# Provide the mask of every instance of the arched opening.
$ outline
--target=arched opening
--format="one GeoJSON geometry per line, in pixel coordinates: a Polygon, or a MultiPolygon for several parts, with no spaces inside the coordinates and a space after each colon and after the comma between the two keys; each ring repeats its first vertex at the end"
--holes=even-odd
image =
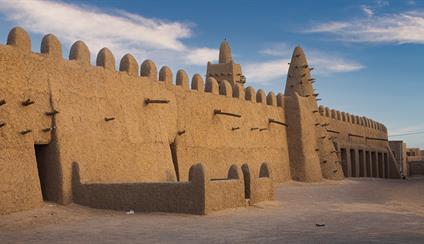
{"type": "Polygon", "coordinates": [[[357,151],[359,152],[359,177],[365,177],[365,166],[364,155],[364,151],[362,150],[357,151]]]}
{"type": "Polygon", "coordinates": [[[351,168],[351,172],[350,176],[353,177],[357,177],[357,168],[356,155],[356,151],[355,149],[351,149],[350,152],[350,158],[351,168]]]}
{"type": "Polygon", "coordinates": [[[267,163],[262,163],[261,168],[260,166],[259,178],[269,178],[270,176],[269,168],[267,163]]]}
{"type": "Polygon", "coordinates": [[[383,158],[383,154],[380,152],[377,153],[378,161],[378,177],[383,178],[384,178],[384,169],[383,158]]]}
{"type": "Polygon", "coordinates": [[[387,153],[384,153],[384,174],[385,178],[388,178],[389,176],[388,156],[387,153]]]}
{"type": "Polygon", "coordinates": [[[373,177],[377,177],[378,175],[377,168],[378,170],[377,165],[377,159],[376,152],[371,152],[371,162],[372,166],[371,173],[372,171],[371,176],[373,177]]]}
{"type": "Polygon", "coordinates": [[[371,174],[372,170],[371,163],[370,152],[368,151],[367,150],[365,154],[366,168],[366,172],[365,176],[367,177],[371,177],[372,176],[371,174]]]}
{"type": "Polygon", "coordinates": [[[227,179],[239,179],[239,176],[238,169],[237,165],[233,164],[229,169],[227,179]]]}
{"type": "Polygon", "coordinates": [[[251,190],[250,185],[251,187],[250,176],[251,176],[249,168],[247,164],[243,164],[242,167],[242,171],[243,175],[244,183],[245,199],[250,199],[251,195],[251,190]]]}

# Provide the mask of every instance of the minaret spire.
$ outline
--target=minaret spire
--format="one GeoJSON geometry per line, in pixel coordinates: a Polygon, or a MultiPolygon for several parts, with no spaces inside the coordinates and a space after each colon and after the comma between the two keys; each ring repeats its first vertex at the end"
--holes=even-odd
{"type": "Polygon", "coordinates": [[[313,79],[311,78],[310,71],[311,70],[309,66],[305,55],[301,47],[298,45],[294,50],[291,60],[286,82],[285,95],[293,95],[295,92],[304,97],[312,97],[315,99],[312,85],[313,79]]]}
{"type": "Polygon", "coordinates": [[[230,82],[232,86],[237,85],[235,84],[243,86],[246,81],[246,77],[243,74],[240,64],[234,63],[230,46],[226,38],[221,42],[219,54],[219,64],[214,64],[208,61],[207,68],[206,77],[212,77],[216,79],[220,84],[223,80],[230,82]]]}
{"type": "Polygon", "coordinates": [[[225,38],[224,40],[220,45],[219,62],[220,64],[227,63],[231,63],[233,62],[232,57],[231,49],[229,45],[229,44],[225,38]]]}

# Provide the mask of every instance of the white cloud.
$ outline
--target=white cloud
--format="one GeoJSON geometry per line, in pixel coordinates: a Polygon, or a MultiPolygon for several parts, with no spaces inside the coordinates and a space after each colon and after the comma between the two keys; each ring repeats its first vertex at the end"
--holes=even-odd
{"type": "Polygon", "coordinates": [[[345,29],[349,27],[350,25],[349,23],[341,22],[327,22],[327,23],[316,25],[318,26],[314,26],[312,29],[305,31],[308,32],[337,32],[343,29],[345,29]]]}
{"type": "Polygon", "coordinates": [[[362,4],[361,9],[368,17],[372,17],[374,15],[374,11],[373,10],[370,6],[364,5],[363,6],[362,4]]]}
{"type": "Polygon", "coordinates": [[[191,31],[186,25],[176,22],[165,22],[157,20],[153,20],[127,13],[121,13],[113,15],[93,9],[83,7],[59,2],[41,1],[36,0],[28,1],[13,1],[1,0],[0,10],[10,19],[18,22],[35,32],[43,32],[47,31],[56,33],[66,39],[74,40],[81,37],[93,40],[102,40],[102,42],[128,41],[132,43],[138,42],[151,47],[157,47],[175,50],[182,50],[184,46],[179,39],[190,37],[191,31]]]}
{"type": "Polygon", "coordinates": [[[219,55],[219,51],[217,49],[205,48],[198,48],[191,51],[189,52],[187,56],[187,60],[192,64],[201,65],[206,66],[208,60],[209,61],[216,60],[219,55]]]}
{"type": "Polygon", "coordinates": [[[424,148],[423,134],[424,132],[424,124],[418,124],[410,126],[394,128],[393,130],[389,128],[389,139],[392,140],[402,140],[406,143],[408,147],[415,147],[424,148]]]}
{"type": "Polygon", "coordinates": [[[271,44],[270,47],[264,49],[259,51],[260,54],[272,56],[286,56],[291,55],[292,49],[292,48],[289,44],[285,43],[277,43],[275,44],[271,44]]]}
{"type": "MultiPolygon", "coordinates": [[[[59,37],[65,48],[78,40],[83,40],[90,48],[94,61],[96,52],[104,47],[108,47],[118,59],[126,53],[131,53],[138,59],[152,58],[158,65],[167,65],[174,69],[183,67],[188,68],[193,66],[204,67],[208,61],[216,61],[218,57],[218,50],[206,47],[196,47],[188,46],[182,41],[193,36],[192,24],[154,19],[118,10],[105,11],[92,6],[71,4],[60,2],[35,0],[27,1],[18,1],[0,0],[0,13],[4,15],[7,20],[22,26],[31,32],[40,34],[53,33],[59,37]]],[[[279,43],[259,52],[275,59],[263,62],[251,62],[242,66],[248,77],[248,81],[254,83],[267,83],[277,80],[281,80],[287,72],[292,49],[287,43],[279,43]]],[[[316,65],[318,72],[325,73],[345,72],[360,69],[361,65],[339,58],[320,55],[310,55],[311,63],[316,65]]],[[[329,29],[338,29],[344,27],[339,24],[336,24],[329,29]]]]}
{"type": "Polygon", "coordinates": [[[212,53],[218,53],[216,49],[190,47],[186,46],[181,40],[190,38],[193,34],[190,24],[146,18],[142,16],[122,11],[114,10],[106,12],[91,6],[71,4],[60,2],[34,0],[28,1],[18,1],[0,0],[0,12],[10,21],[22,26],[33,33],[53,33],[58,36],[61,41],[69,45],[78,40],[83,40],[89,47],[93,55],[105,46],[111,49],[117,58],[130,51],[137,57],[159,57],[160,61],[169,61],[174,64],[184,63],[190,65],[205,65],[208,60],[216,60],[218,55],[213,56],[212,53]]]}
{"type": "Polygon", "coordinates": [[[278,80],[282,80],[283,76],[287,74],[289,65],[290,59],[279,59],[275,60],[263,62],[247,63],[243,69],[249,83],[253,83],[268,84],[273,81],[278,80]]]}
{"type": "Polygon", "coordinates": [[[389,6],[390,4],[388,1],[384,0],[376,0],[376,4],[378,7],[382,7],[389,6]]]}
{"type": "Polygon", "coordinates": [[[396,128],[388,132],[390,132],[390,133],[389,137],[393,135],[394,136],[404,134],[414,133],[424,131],[424,124],[420,124],[416,125],[405,127],[396,128]]]}
{"type": "MultiPolygon", "coordinates": [[[[273,45],[274,48],[268,48],[260,51],[260,53],[273,57],[278,57],[278,59],[268,60],[269,61],[247,63],[244,67],[244,72],[249,83],[253,83],[268,84],[279,79],[281,81],[287,73],[291,56],[293,49],[290,45],[283,43],[279,44],[273,45]],[[286,47],[286,50],[282,50],[281,47],[286,47]]],[[[314,72],[317,74],[328,75],[336,73],[351,72],[359,70],[364,68],[364,66],[357,62],[334,55],[315,50],[311,50],[306,52],[308,63],[315,68],[314,72]]]]}
{"type": "Polygon", "coordinates": [[[315,33],[328,33],[338,37],[340,39],[345,41],[354,42],[389,43],[396,43],[400,44],[405,43],[415,43],[424,44],[424,13],[416,11],[401,13],[378,16],[374,15],[364,19],[355,19],[348,21],[336,21],[318,24],[306,32],[315,33]]]}
{"type": "Polygon", "coordinates": [[[325,53],[320,51],[313,50],[306,54],[308,59],[311,66],[315,67],[316,73],[326,75],[337,73],[351,72],[359,70],[365,68],[365,66],[355,61],[346,59],[342,57],[335,55],[325,53]]]}

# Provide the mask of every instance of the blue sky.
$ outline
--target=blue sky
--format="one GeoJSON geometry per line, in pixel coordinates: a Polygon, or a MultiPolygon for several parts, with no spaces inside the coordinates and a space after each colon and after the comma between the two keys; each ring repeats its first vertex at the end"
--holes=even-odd
{"type": "MultiPolygon", "coordinates": [[[[175,72],[182,67],[191,75],[195,73],[204,74],[207,60],[217,61],[218,55],[217,50],[221,41],[225,38],[230,42],[235,61],[241,64],[249,85],[275,92],[283,91],[287,70],[287,63],[295,46],[299,44],[303,47],[311,65],[315,67],[313,75],[317,78],[316,87],[322,99],[321,104],[340,110],[369,117],[385,124],[392,135],[424,131],[424,102],[422,94],[424,90],[424,1],[412,0],[397,1],[383,0],[355,1],[324,0],[320,1],[299,0],[295,1],[184,1],[134,1],[130,0],[110,1],[101,0],[85,1],[24,1],[0,0],[0,41],[5,44],[8,31],[17,24],[23,27],[32,35],[33,50],[38,52],[42,35],[49,33],[55,33],[63,44],[64,56],[68,55],[70,45],[79,38],[87,43],[94,59],[99,49],[105,46],[112,50],[117,61],[127,52],[134,54],[140,63],[147,58],[155,61],[158,66],[167,65],[175,72]]],[[[424,133],[391,138],[405,140],[409,146],[424,148],[424,133]]]]}

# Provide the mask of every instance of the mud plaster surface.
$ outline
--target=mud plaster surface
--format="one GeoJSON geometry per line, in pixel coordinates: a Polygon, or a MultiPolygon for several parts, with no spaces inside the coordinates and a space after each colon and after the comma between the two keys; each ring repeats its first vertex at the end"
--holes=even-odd
{"type": "MultiPolygon", "coordinates": [[[[81,170],[80,177],[82,183],[99,183],[174,182],[178,179],[187,182],[189,169],[194,164],[203,163],[213,178],[223,178],[232,164],[239,166],[247,162],[250,168],[257,168],[266,161],[274,173],[273,181],[280,183],[293,179],[301,181],[318,181],[322,179],[343,179],[342,171],[335,147],[337,143],[347,150],[366,150],[379,153],[387,152],[387,131],[382,124],[372,123],[367,119],[351,115],[352,125],[341,112],[322,107],[320,114],[313,88],[311,74],[301,47],[296,47],[291,62],[285,95],[270,93],[248,87],[234,86],[237,92],[233,93],[230,83],[208,78],[205,84],[198,75],[189,89],[189,77],[183,70],[178,71],[174,82],[169,68],[162,69],[159,82],[157,78],[157,68],[153,61],[146,60],[141,64],[140,77],[138,71],[139,65],[130,54],[123,58],[118,72],[114,67],[118,61],[108,49],[103,49],[97,54],[96,66],[90,65],[90,51],[82,41],[78,41],[71,46],[69,59],[62,59],[62,48],[58,39],[51,34],[42,38],[41,53],[32,52],[30,36],[20,27],[12,29],[8,38],[8,45],[0,45],[0,98],[8,102],[1,109],[0,120],[6,123],[0,131],[0,215],[39,207],[43,198],[57,203],[66,204],[73,202],[72,175],[72,164],[77,163],[81,170]],[[159,104],[145,103],[146,99],[163,101],[159,104]],[[323,128],[331,129],[336,135],[330,136],[323,128]],[[29,106],[21,102],[29,100],[35,103],[29,106]],[[328,122],[327,128],[321,122],[328,122]]],[[[390,172],[396,172],[391,178],[400,178],[393,160],[390,172]]],[[[228,62],[231,58],[229,46],[222,58],[228,62]]],[[[233,66],[233,75],[239,73],[233,66]]]]}
{"type": "Polygon", "coordinates": [[[415,178],[404,181],[362,178],[360,179],[348,179],[342,182],[328,181],[317,183],[303,183],[291,182],[280,185],[276,191],[276,202],[267,202],[248,208],[231,209],[214,213],[206,216],[198,216],[175,214],[141,214],[127,215],[123,212],[95,210],[78,206],[73,204],[67,207],[46,203],[39,209],[7,215],[0,217],[0,239],[2,243],[141,243],[371,243],[424,243],[424,178],[415,178]],[[316,227],[315,224],[325,224],[325,227],[316,227]]]}

